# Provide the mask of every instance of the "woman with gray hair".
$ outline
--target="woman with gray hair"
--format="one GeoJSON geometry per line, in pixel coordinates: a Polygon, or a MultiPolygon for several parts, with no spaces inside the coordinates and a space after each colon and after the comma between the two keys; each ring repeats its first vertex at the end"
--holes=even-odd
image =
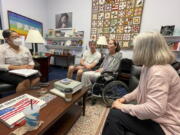
{"type": "Polygon", "coordinates": [[[176,135],[180,134],[180,78],[177,73],[171,65],[174,60],[174,56],[167,44],[165,40],[159,33],[152,32],[150,33],[146,33],[140,34],[135,38],[134,43],[134,49],[133,60],[136,65],[143,65],[140,78],[139,84],[135,90],[119,99],[118,99],[112,104],[112,108],[107,118],[103,131],[102,135],[124,135],[128,132],[134,133],[138,135],[176,135]],[[136,101],[138,104],[124,104],[131,101],[136,101]]]}

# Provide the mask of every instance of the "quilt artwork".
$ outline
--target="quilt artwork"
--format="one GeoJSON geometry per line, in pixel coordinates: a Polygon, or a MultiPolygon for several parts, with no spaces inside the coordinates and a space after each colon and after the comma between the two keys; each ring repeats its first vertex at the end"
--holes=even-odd
{"type": "Polygon", "coordinates": [[[106,36],[107,39],[113,39],[118,40],[122,48],[132,48],[132,41],[133,37],[137,35],[140,31],[141,20],[143,11],[144,1],[145,0],[96,0],[92,0],[92,7],[91,28],[91,39],[96,40],[97,40],[99,36],[106,36]]]}

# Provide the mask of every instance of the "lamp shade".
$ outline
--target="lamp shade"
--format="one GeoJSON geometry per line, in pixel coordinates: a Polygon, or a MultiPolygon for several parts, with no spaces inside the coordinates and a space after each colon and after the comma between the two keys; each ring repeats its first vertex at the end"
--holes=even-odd
{"type": "Polygon", "coordinates": [[[4,40],[3,35],[2,34],[3,30],[0,30],[0,40],[4,40]]]}
{"type": "Polygon", "coordinates": [[[101,36],[98,38],[97,45],[108,45],[107,42],[106,37],[105,36],[101,36]]]}
{"type": "Polygon", "coordinates": [[[28,43],[45,43],[45,41],[42,36],[38,30],[29,30],[27,37],[25,42],[28,43]]]}

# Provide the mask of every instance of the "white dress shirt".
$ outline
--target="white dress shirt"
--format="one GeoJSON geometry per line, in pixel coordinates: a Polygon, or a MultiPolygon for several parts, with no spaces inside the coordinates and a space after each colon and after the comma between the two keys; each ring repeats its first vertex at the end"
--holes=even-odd
{"type": "Polygon", "coordinates": [[[19,45],[20,49],[18,52],[16,51],[12,48],[6,43],[2,45],[0,45],[0,71],[5,71],[9,69],[7,68],[11,65],[34,65],[34,60],[33,62],[32,56],[29,50],[29,49],[24,46],[20,46],[19,45]]]}

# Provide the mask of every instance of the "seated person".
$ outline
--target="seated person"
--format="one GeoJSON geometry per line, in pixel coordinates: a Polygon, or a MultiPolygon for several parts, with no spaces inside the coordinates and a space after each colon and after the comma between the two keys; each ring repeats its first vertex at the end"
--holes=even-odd
{"type": "Polygon", "coordinates": [[[89,45],[90,50],[85,51],[83,54],[83,56],[80,61],[80,65],[70,66],[69,66],[67,75],[68,76],[66,77],[71,79],[73,75],[73,72],[76,71],[77,71],[77,73],[76,80],[80,81],[81,79],[82,73],[85,71],[93,70],[91,69],[94,68],[99,61],[101,57],[101,54],[97,51],[96,50],[96,43],[95,41],[91,41],[90,40],[89,45]]]}
{"type": "Polygon", "coordinates": [[[0,46],[0,81],[6,82],[7,83],[16,85],[16,91],[22,91],[27,89],[31,86],[33,86],[39,82],[40,78],[39,79],[39,74],[33,75],[29,77],[24,77],[12,74],[8,72],[9,70],[20,69],[32,69],[34,68],[34,64],[31,53],[30,53],[29,49],[22,45],[21,39],[20,39],[18,34],[14,31],[8,30],[4,30],[2,34],[6,42],[5,44],[0,46]]]}
{"type": "Polygon", "coordinates": [[[125,135],[128,131],[137,135],[180,135],[180,78],[177,73],[175,69],[170,65],[174,60],[174,56],[172,52],[169,48],[165,39],[158,33],[152,32],[150,33],[144,33],[140,34],[136,37],[134,41],[134,49],[133,58],[134,64],[139,65],[143,65],[141,72],[140,80],[138,86],[135,90],[119,99],[115,100],[110,111],[108,116],[103,130],[102,135],[125,135]],[[137,104],[124,104],[134,100],[137,101],[137,104]]]}
{"type": "Polygon", "coordinates": [[[82,80],[81,80],[84,86],[87,87],[91,86],[93,81],[94,83],[96,79],[100,76],[102,72],[107,71],[116,72],[118,70],[121,58],[122,58],[122,53],[120,52],[120,48],[119,43],[114,40],[110,40],[108,44],[108,48],[109,54],[106,56],[105,57],[102,64],[101,64],[100,68],[95,71],[92,71],[84,72],[82,76],[82,80]]]}

